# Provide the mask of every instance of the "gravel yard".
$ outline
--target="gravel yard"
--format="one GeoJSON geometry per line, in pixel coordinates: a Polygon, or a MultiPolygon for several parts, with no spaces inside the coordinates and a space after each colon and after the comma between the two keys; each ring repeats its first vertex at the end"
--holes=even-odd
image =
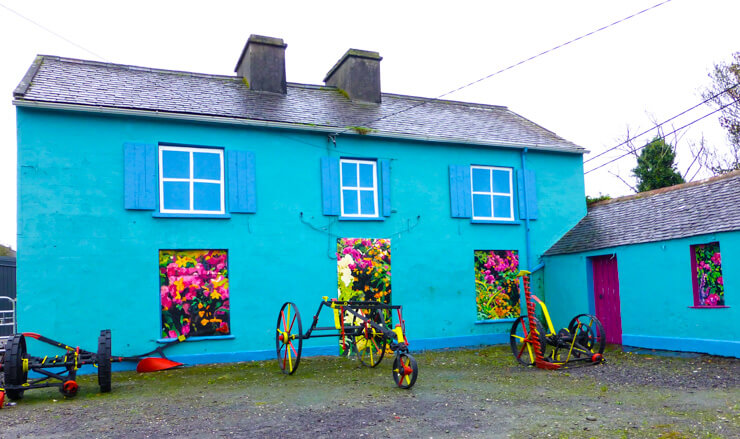
{"type": "Polygon", "coordinates": [[[99,394],[96,376],[81,376],[79,395],[69,400],[53,389],[28,391],[20,403],[0,409],[0,438],[120,437],[135,438],[180,436],[204,438],[233,437],[378,438],[388,437],[439,438],[553,437],[558,438],[740,438],[740,360],[707,356],[684,358],[624,353],[615,346],[607,346],[607,364],[556,371],[545,371],[517,365],[507,346],[488,347],[418,353],[419,379],[410,391],[395,388],[391,375],[391,359],[386,359],[375,369],[359,366],[357,360],[334,357],[305,357],[294,376],[282,376],[275,361],[199,366],[139,375],[134,372],[114,373],[112,393],[99,394]]]}

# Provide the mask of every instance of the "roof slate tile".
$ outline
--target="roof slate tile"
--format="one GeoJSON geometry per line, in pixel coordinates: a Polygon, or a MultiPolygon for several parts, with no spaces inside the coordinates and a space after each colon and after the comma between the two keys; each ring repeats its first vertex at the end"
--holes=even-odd
{"type": "Polygon", "coordinates": [[[735,172],[701,182],[689,183],[598,203],[589,208],[588,214],[546,252],[545,256],[574,253],[626,245],[674,239],[713,233],[740,230],[740,170],[735,172]]]}
{"type": "Polygon", "coordinates": [[[440,100],[435,100],[383,93],[381,105],[352,102],[334,88],[290,83],[286,95],[249,90],[240,77],[188,73],[40,55],[14,93],[17,105],[30,101],[52,104],[76,105],[115,109],[128,109],[169,113],[201,115],[324,127],[333,130],[341,131],[353,126],[366,126],[384,135],[467,142],[493,145],[538,148],[581,153],[585,150],[509,110],[505,107],[440,100]]]}

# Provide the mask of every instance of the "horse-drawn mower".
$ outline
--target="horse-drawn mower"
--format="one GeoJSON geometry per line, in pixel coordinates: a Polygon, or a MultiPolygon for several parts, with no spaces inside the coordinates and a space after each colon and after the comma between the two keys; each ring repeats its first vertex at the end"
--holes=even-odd
{"type": "Polygon", "coordinates": [[[33,389],[55,387],[66,397],[74,397],[78,391],[76,379],[77,372],[82,366],[90,365],[97,368],[98,382],[101,392],[111,392],[112,363],[125,361],[137,362],[137,372],[148,372],[169,369],[183,364],[166,359],[163,350],[186,339],[182,336],[145,354],[125,357],[111,355],[111,331],[106,329],[100,332],[97,351],[93,352],[59,342],[35,333],[26,332],[13,335],[6,343],[5,352],[0,363],[0,408],[2,408],[5,395],[13,401],[22,399],[24,392],[33,389]],[[28,355],[26,337],[63,349],[64,353],[53,357],[28,355]],[[155,353],[161,357],[147,357],[155,353]],[[33,373],[29,379],[29,372],[33,373]]]}
{"type": "Polygon", "coordinates": [[[555,332],[551,319],[546,306],[542,301],[530,292],[528,271],[522,271],[518,274],[522,279],[527,307],[527,315],[523,315],[516,319],[512,326],[510,333],[510,343],[513,354],[517,361],[524,365],[547,369],[554,369],[565,368],[575,364],[600,364],[604,362],[603,352],[606,344],[605,332],[601,323],[595,316],[587,314],[579,314],[572,319],[567,327],[555,332]],[[546,330],[536,317],[536,312],[535,302],[539,304],[547,325],[546,330]]]}
{"type": "Polygon", "coordinates": [[[392,369],[393,379],[399,388],[410,389],[416,381],[418,373],[417,362],[408,350],[408,344],[405,334],[405,324],[401,313],[402,307],[374,301],[340,301],[324,297],[317,310],[310,328],[304,334],[299,311],[294,303],[286,302],[281,308],[277,322],[276,347],[278,363],[283,373],[291,375],[296,371],[300,361],[303,340],[318,337],[339,337],[341,346],[345,352],[356,352],[357,357],[362,364],[369,367],[375,367],[381,363],[387,347],[395,353],[392,369]],[[318,327],[319,314],[324,307],[332,309],[334,316],[334,326],[318,327]],[[393,310],[397,311],[398,321],[394,329],[390,329],[388,323],[393,310]]]}

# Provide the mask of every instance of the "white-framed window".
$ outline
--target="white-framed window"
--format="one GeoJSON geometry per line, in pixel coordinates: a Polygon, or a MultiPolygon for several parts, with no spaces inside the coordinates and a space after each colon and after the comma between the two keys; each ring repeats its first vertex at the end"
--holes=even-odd
{"type": "Polygon", "coordinates": [[[514,221],[512,172],[511,168],[479,166],[471,166],[472,219],[477,220],[508,221],[514,221]]]}
{"type": "Polygon", "coordinates": [[[346,217],[355,217],[359,218],[378,217],[378,193],[377,162],[372,160],[340,159],[340,180],[341,216],[346,217]]]}
{"type": "Polygon", "coordinates": [[[225,214],[224,191],[224,157],[222,149],[159,145],[159,205],[161,213],[170,214],[225,214]]]}

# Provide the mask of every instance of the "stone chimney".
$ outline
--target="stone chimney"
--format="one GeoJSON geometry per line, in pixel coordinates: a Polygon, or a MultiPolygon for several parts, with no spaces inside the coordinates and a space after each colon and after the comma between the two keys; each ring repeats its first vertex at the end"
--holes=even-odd
{"type": "Polygon", "coordinates": [[[324,81],[327,86],[333,86],[345,91],[352,101],[358,101],[376,103],[381,103],[380,72],[380,62],[383,58],[376,52],[353,49],[349,49],[326,75],[324,81]]]}
{"type": "Polygon", "coordinates": [[[284,94],[287,92],[285,66],[285,50],[287,46],[282,39],[251,34],[236,65],[235,72],[245,80],[251,90],[262,91],[284,94]]]}

